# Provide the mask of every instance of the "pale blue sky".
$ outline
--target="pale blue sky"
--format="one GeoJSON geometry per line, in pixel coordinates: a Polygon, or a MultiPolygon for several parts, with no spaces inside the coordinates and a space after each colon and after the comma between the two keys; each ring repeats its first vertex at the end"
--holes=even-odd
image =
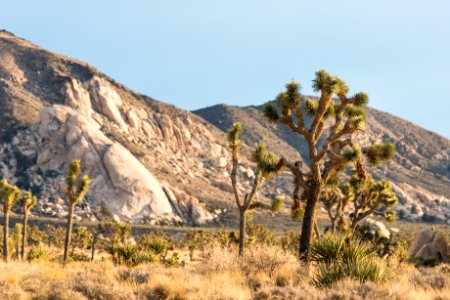
{"type": "Polygon", "coordinates": [[[362,90],[369,92],[371,106],[395,114],[426,128],[450,137],[450,98],[448,92],[450,88],[450,0],[308,1],[280,0],[174,1],[52,0],[0,0],[0,26],[47,49],[86,61],[130,88],[155,98],[190,110],[220,103],[239,105],[260,104],[273,98],[281,89],[284,83],[294,78],[301,82],[304,94],[312,94],[311,81],[316,70],[323,68],[347,81],[353,93],[362,90]]]}

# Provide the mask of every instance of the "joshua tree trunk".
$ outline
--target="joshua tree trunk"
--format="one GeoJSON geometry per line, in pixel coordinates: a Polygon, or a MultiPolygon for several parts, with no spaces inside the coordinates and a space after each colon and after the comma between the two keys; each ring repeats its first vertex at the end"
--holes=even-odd
{"type": "Polygon", "coordinates": [[[9,212],[4,212],[4,227],[3,246],[3,251],[4,259],[7,263],[8,259],[8,245],[9,227],[9,212]]]}
{"type": "Polygon", "coordinates": [[[316,221],[316,205],[319,199],[320,191],[320,184],[317,184],[313,186],[312,185],[309,195],[306,206],[303,220],[302,225],[302,230],[300,240],[299,256],[302,261],[308,261],[309,257],[309,250],[312,240],[312,234],[314,229],[314,225],[316,221]]]}
{"type": "Polygon", "coordinates": [[[27,229],[28,215],[28,211],[26,210],[24,210],[23,220],[22,235],[21,253],[20,255],[21,259],[24,259],[25,253],[26,244],[27,240],[27,229]]]}
{"type": "Polygon", "coordinates": [[[239,219],[239,256],[242,256],[244,251],[245,239],[245,216],[245,210],[241,208],[239,214],[240,218],[239,219]]]}
{"type": "Polygon", "coordinates": [[[96,233],[93,235],[92,246],[91,257],[91,261],[94,261],[95,253],[95,248],[97,240],[98,233],[96,233]]]}
{"type": "Polygon", "coordinates": [[[330,231],[333,235],[336,231],[336,219],[338,218],[333,218],[334,219],[331,219],[330,231]]]}
{"type": "Polygon", "coordinates": [[[73,225],[73,217],[75,205],[75,203],[71,203],[70,206],[69,210],[67,227],[66,236],[64,246],[64,250],[63,263],[66,264],[67,260],[68,253],[68,249],[70,244],[71,238],[72,229],[73,225]]]}

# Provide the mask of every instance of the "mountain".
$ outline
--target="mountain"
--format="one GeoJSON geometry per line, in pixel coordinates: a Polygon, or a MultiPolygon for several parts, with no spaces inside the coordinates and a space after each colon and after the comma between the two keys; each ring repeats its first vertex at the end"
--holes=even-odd
{"type": "Polygon", "coordinates": [[[77,217],[94,221],[99,215],[99,207],[118,218],[139,223],[189,222],[200,223],[211,222],[222,212],[210,213],[204,204],[213,205],[221,201],[229,202],[228,194],[224,189],[228,181],[223,175],[227,160],[226,137],[221,131],[194,114],[134,92],[85,63],[47,51],[6,31],[0,31],[0,177],[5,178],[22,188],[31,190],[39,197],[39,203],[34,210],[37,214],[62,217],[66,209],[64,202],[66,188],[64,178],[68,163],[74,159],[80,159],[83,171],[93,179],[86,201],[78,208],[77,217]]]}
{"type": "MultiPolygon", "coordinates": [[[[138,223],[161,224],[167,223],[222,224],[230,225],[235,223],[235,208],[229,177],[229,155],[224,131],[237,119],[241,120],[246,128],[242,150],[242,163],[238,171],[241,193],[251,180],[254,173],[247,158],[256,141],[265,140],[271,149],[290,159],[301,159],[304,155],[302,142],[293,138],[286,129],[274,127],[263,120],[259,106],[244,108],[217,106],[192,113],[134,92],[86,63],[45,50],[6,31],[0,31],[0,178],[5,178],[25,190],[31,190],[40,200],[32,212],[38,215],[62,218],[66,212],[65,197],[66,188],[64,175],[71,160],[80,158],[83,172],[93,179],[91,188],[82,204],[76,208],[77,219],[94,221],[109,213],[116,219],[138,223]]],[[[369,116],[370,133],[366,140],[395,141],[399,154],[396,159],[374,175],[391,177],[402,200],[401,206],[412,219],[424,216],[437,216],[436,222],[449,217],[449,195],[448,140],[387,114],[370,109],[369,116]]],[[[288,202],[292,187],[292,178],[286,171],[263,186],[258,199],[268,202],[276,195],[284,195],[288,202]]],[[[288,206],[282,223],[298,226],[287,217],[288,206]]],[[[267,225],[269,218],[263,218],[267,225]]]]}
{"type": "MultiPolygon", "coordinates": [[[[370,170],[375,178],[388,178],[394,183],[394,189],[399,197],[400,203],[397,209],[410,216],[410,220],[428,220],[437,221],[442,223],[450,220],[450,141],[444,137],[424,129],[398,117],[372,108],[368,108],[366,117],[367,123],[365,131],[357,136],[358,144],[367,145],[373,143],[393,143],[396,148],[396,154],[392,161],[370,170]]],[[[238,120],[244,124],[243,140],[250,145],[263,141],[281,156],[293,161],[309,159],[306,141],[284,126],[267,123],[262,111],[263,106],[254,106],[242,107],[223,105],[221,104],[193,111],[198,115],[204,118],[223,131],[227,130],[233,122],[238,120]]]]}

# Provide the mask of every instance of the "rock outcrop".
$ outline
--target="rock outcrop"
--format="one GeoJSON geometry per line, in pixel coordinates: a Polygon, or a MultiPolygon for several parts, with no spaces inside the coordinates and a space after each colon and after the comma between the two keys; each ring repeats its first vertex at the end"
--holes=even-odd
{"type": "Polygon", "coordinates": [[[50,216],[61,217],[65,215],[65,190],[64,175],[69,161],[80,158],[83,172],[94,179],[85,201],[78,209],[76,215],[93,221],[98,215],[98,208],[102,202],[117,218],[127,221],[152,223],[169,222],[175,223],[188,222],[203,224],[212,221],[216,216],[208,212],[195,195],[184,191],[182,186],[190,184],[189,180],[209,166],[212,174],[216,173],[214,165],[208,165],[209,161],[223,160],[227,153],[222,141],[223,135],[196,116],[128,90],[86,64],[48,52],[3,31],[0,35],[0,114],[0,176],[6,178],[24,189],[30,189],[40,198],[34,212],[50,216]]]}
{"type": "Polygon", "coordinates": [[[417,233],[416,234],[411,245],[408,250],[409,255],[414,258],[420,258],[426,260],[435,260],[444,262],[448,262],[448,243],[446,238],[444,234],[440,232],[429,230],[428,229],[417,233]]]}

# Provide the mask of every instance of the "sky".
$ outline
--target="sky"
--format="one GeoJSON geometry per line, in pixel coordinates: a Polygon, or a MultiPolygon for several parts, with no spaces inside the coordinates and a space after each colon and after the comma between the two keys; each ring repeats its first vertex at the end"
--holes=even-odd
{"type": "Polygon", "coordinates": [[[312,95],[311,81],[316,71],[322,68],[346,81],[352,93],[367,91],[370,97],[370,106],[399,116],[425,128],[450,138],[450,0],[382,0],[374,1],[356,0],[352,1],[252,0],[195,1],[185,0],[146,1],[86,0],[69,1],[53,0],[0,0],[0,29],[5,29],[40,46],[87,62],[116,80],[141,93],[188,110],[196,109],[221,103],[233,105],[258,105],[274,98],[288,81],[295,78],[302,86],[302,93],[312,95]]]}

